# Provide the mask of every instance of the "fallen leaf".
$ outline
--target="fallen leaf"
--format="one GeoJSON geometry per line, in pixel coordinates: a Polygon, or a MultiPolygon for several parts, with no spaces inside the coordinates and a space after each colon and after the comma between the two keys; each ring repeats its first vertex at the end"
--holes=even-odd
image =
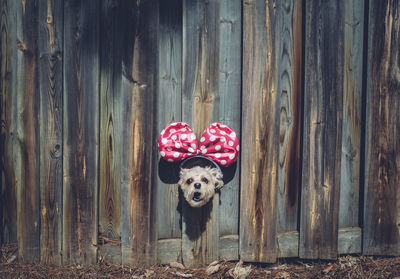
{"type": "Polygon", "coordinates": [[[272,268],[272,269],[277,270],[284,270],[288,268],[286,264],[284,264],[279,266],[273,267],[272,268]]]}
{"type": "Polygon", "coordinates": [[[208,265],[210,266],[208,267],[216,265],[221,261],[218,260],[216,260],[214,261],[208,265]]]}
{"type": "Polygon", "coordinates": [[[279,272],[275,278],[290,279],[290,274],[288,272],[282,271],[284,272],[279,272]]]}
{"type": "Polygon", "coordinates": [[[332,270],[333,266],[334,265],[330,265],[322,271],[324,272],[322,273],[326,274],[330,272],[332,270]]]}
{"type": "Polygon", "coordinates": [[[146,270],[144,276],[147,278],[152,277],[150,276],[154,275],[155,272],[153,270],[147,269],[146,270]]]}
{"type": "Polygon", "coordinates": [[[194,275],[191,274],[188,274],[177,272],[176,271],[176,275],[177,275],[184,278],[190,278],[194,275]]]}
{"type": "Polygon", "coordinates": [[[169,265],[172,267],[180,269],[185,269],[184,265],[180,263],[176,262],[171,262],[169,265]]]}
{"type": "Polygon", "coordinates": [[[251,266],[243,267],[242,268],[243,262],[243,260],[241,260],[236,264],[235,268],[233,268],[228,271],[229,275],[235,279],[245,279],[251,272],[251,266]]]}
{"type": "Polygon", "coordinates": [[[220,268],[220,264],[216,264],[218,265],[211,265],[207,268],[206,273],[207,275],[211,275],[218,272],[220,268]]]}

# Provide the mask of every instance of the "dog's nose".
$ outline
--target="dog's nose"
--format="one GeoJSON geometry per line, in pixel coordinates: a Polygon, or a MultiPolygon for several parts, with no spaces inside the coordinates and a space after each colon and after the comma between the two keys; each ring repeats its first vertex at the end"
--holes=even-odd
{"type": "Polygon", "coordinates": [[[199,183],[195,183],[194,185],[195,189],[200,189],[201,188],[201,184],[199,183]]]}

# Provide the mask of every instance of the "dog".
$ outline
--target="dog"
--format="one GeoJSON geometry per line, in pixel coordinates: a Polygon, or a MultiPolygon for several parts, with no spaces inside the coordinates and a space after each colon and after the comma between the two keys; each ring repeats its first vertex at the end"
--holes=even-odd
{"type": "Polygon", "coordinates": [[[179,176],[179,180],[178,184],[183,192],[185,200],[189,203],[190,206],[197,208],[201,207],[208,203],[212,199],[216,192],[221,189],[224,185],[222,172],[217,168],[208,166],[204,167],[199,166],[195,166],[191,168],[181,168],[179,176]]]}

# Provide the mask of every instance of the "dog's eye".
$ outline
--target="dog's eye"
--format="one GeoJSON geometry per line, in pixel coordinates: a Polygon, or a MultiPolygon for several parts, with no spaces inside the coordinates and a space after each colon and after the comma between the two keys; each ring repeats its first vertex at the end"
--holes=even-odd
{"type": "Polygon", "coordinates": [[[203,176],[202,181],[207,184],[208,183],[208,179],[204,177],[203,176]]]}
{"type": "Polygon", "coordinates": [[[190,177],[186,182],[186,184],[191,184],[193,181],[192,177],[191,179],[190,177]]]}

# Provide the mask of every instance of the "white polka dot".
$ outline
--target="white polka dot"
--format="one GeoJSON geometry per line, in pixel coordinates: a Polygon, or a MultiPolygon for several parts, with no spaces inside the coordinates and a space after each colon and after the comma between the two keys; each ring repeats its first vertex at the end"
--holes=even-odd
{"type": "Polygon", "coordinates": [[[207,153],[207,149],[205,147],[202,151],[203,154],[207,153]]]}
{"type": "Polygon", "coordinates": [[[190,147],[189,149],[188,147],[188,151],[192,153],[194,152],[194,149],[190,147]]]}
{"type": "Polygon", "coordinates": [[[186,131],[186,127],[179,130],[185,132],[186,131]]]}
{"type": "Polygon", "coordinates": [[[211,134],[212,133],[216,133],[216,130],[214,129],[210,129],[211,134]]]}
{"type": "Polygon", "coordinates": [[[165,156],[165,152],[163,151],[161,151],[160,154],[163,158],[165,156]]]}
{"type": "Polygon", "coordinates": [[[239,149],[239,145],[236,146],[237,151],[239,151],[240,147],[239,149]]]}
{"type": "Polygon", "coordinates": [[[232,145],[233,147],[234,143],[233,141],[229,141],[228,143],[231,147],[232,145]]]}
{"type": "Polygon", "coordinates": [[[170,129],[170,131],[168,132],[173,133],[177,131],[174,129],[170,129]]]}
{"type": "Polygon", "coordinates": [[[179,156],[179,152],[176,152],[172,155],[176,158],[180,157],[179,156]]]}
{"type": "Polygon", "coordinates": [[[226,135],[226,132],[225,131],[221,131],[222,136],[223,135],[226,135]]]}
{"type": "Polygon", "coordinates": [[[195,134],[191,134],[191,139],[193,140],[197,139],[196,138],[195,134]]]}
{"type": "Polygon", "coordinates": [[[171,123],[172,126],[176,126],[178,123],[176,121],[175,123],[171,123]]]}
{"type": "Polygon", "coordinates": [[[214,126],[217,126],[218,123],[216,122],[211,124],[214,126]]]}
{"type": "Polygon", "coordinates": [[[179,143],[175,143],[175,147],[178,148],[182,147],[181,146],[179,143]]]}
{"type": "Polygon", "coordinates": [[[172,159],[168,159],[168,162],[174,162],[174,160],[172,159]]]}
{"type": "Polygon", "coordinates": [[[220,140],[221,142],[225,142],[226,141],[225,137],[221,137],[220,140]]]}
{"type": "Polygon", "coordinates": [[[172,151],[172,148],[171,147],[167,147],[166,150],[168,151],[172,151]]]}
{"type": "Polygon", "coordinates": [[[186,134],[182,134],[181,137],[182,141],[183,140],[187,139],[187,135],[186,134]]]}
{"type": "Polygon", "coordinates": [[[171,139],[172,138],[174,140],[178,139],[177,138],[177,135],[172,135],[171,139]]]}
{"type": "Polygon", "coordinates": [[[215,141],[216,139],[216,137],[215,136],[211,136],[210,139],[210,141],[215,141]]]}
{"type": "Polygon", "coordinates": [[[205,137],[201,137],[200,142],[204,142],[205,141],[205,137]]]}
{"type": "Polygon", "coordinates": [[[235,155],[236,154],[230,154],[229,157],[229,159],[234,159],[235,155]]]}
{"type": "Polygon", "coordinates": [[[217,151],[221,149],[221,146],[220,145],[216,145],[215,147],[215,151],[216,149],[217,151]]]}
{"type": "Polygon", "coordinates": [[[230,135],[230,137],[234,137],[232,138],[236,137],[235,131],[234,133],[233,131],[230,135]]]}
{"type": "Polygon", "coordinates": [[[204,150],[206,147],[205,146],[201,146],[200,149],[200,150],[204,150]]]}
{"type": "Polygon", "coordinates": [[[160,134],[163,135],[164,135],[165,131],[164,129],[163,129],[160,134]]]}
{"type": "Polygon", "coordinates": [[[227,126],[223,124],[220,124],[221,129],[222,128],[225,128],[227,126]]]}
{"type": "Polygon", "coordinates": [[[226,160],[221,160],[221,164],[224,165],[226,164],[226,160]]]}
{"type": "Polygon", "coordinates": [[[216,153],[215,156],[216,158],[220,158],[221,156],[221,154],[220,153],[216,153]]]}
{"type": "Polygon", "coordinates": [[[196,144],[192,143],[191,146],[193,149],[196,149],[196,144]]]}
{"type": "Polygon", "coordinates": [[[167,142],[167,139],[166,138],[162,138],[161,142],[164,144],[168,143],[167,142]]]}

